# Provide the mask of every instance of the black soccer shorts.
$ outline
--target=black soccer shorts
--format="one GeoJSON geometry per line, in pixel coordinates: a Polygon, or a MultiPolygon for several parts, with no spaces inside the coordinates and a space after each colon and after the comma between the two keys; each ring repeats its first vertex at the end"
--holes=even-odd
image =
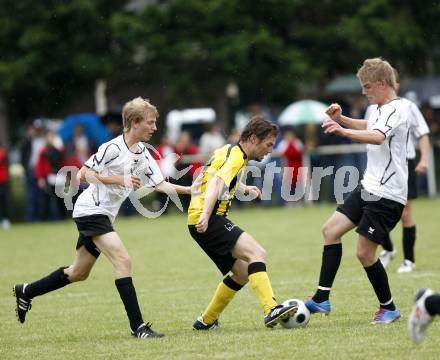
{"type": "Polygon", "coordinates": [[[86,250],[92,255],[96,258],[98,258],[100,254],[100,251],[94,243],[93,241],[93,237],[105,234],[114,231],[112,225],[108,216],[104,215],[91,215],[87,216],[79,217],[72,219],[75,221],[79,234],[79,235],[76,247],[77,251],[81,246],[85,246],[86,250]]]}
{"type": "Polygon", "coordinates": [[[400,220],[404,205],[395,201],[383,198],[379,198],[367,192],[360,184],[348,197],[343,204],[339,205],[336,210],[349,218],[357,227],[356,232],[372,241],[376,243],[381,244],[395,226],[400,220]]]}
{"type": "Polygon", "coordinates": [[[226,275],[231,269],[236,260],[231,254],[231,252],[241,234],[244,232],[241,228],[234,224],[228,218],[214,214],[209,220],[208,224],[208,228],[205,233],[198,233],[194,225],[188,225],[189,232],[193,238],[203,250],[211,259],[219,269],[223,275],[226,275]]]}

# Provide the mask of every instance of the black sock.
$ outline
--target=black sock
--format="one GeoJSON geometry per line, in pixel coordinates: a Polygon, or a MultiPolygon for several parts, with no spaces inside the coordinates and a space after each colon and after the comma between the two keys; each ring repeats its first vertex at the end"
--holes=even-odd
{"type": "Polygon", "coordinates": [[[403,230],[403,243],[404,259],[410,260],[411,262],[415,262],[414,255],[414,246],[416,238],[416,227],[414,226],[412,227],[404,227],[403,230]]]}
{"type": "Polygon", "coordinates": [[[231,289],[237,291],[241,290],[243,286],[244,285],[239,284],[233,280],[230,276],[227,276],[223,279],[223,283],[231,289]]]}
{"type": "Polygon", "coordinates": [[[37,296],[39,296],[58,289],[70,284],[68,277],[63,271],[68,267],[61,267],[43,278],[27,285],[25,288],[25,296],[31,299],[37,296]]]}
{"type": "Polygon", "coordinates": [[[387,251],[392,252],[394,248],[389,233],[383,241],[382,244],[383,249],[387,251]]]}
{"type": "Polygon", "coordinates": [[[115,284],[119,293],[129,319],[131,329],[134,331],[143,323],[142,315],[139,306],[135,289],[131,277],[115,279],[115,284]]]}
{"type": "Polygon", "coordinates": [[[321,302],[325,301],[329,299],[330,289],[331,288],[340,264],[342,256],[342,243],[337,243],[339,244],[324,245],[320,275],[319,281],[319,285],[318,289],[312,299],[316,302],[321,302]]]}
{"type": "Polygon", "coordinates": [[[380,304],[380,307],[389,310],[395,310],[395,306],[393,302],[389,285],[388,280],[387,274],[380,260],[377,260],[377,262],[369,267],[364,267],[370,282],[372,285],[380,304]]]}
{"type": "Polygon", "coordinates": [[[425,300],[425,307],[428,313],[432,316],[434,316],[440,314],[440,294],[434,294],[430,296],[428,296],[425,300]]]}

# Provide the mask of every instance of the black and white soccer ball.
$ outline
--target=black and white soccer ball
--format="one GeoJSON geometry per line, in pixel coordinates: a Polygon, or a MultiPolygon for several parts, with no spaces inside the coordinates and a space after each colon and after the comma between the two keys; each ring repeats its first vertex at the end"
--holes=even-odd
{"type": "Polygon", "coordinates": [[[292,328],[296,328],[305,327],[308,323],[310,319],[310,312],[307,308],[302,300],[296,299],[289,299],[284,301],[282,305],[285,306],[293,305],[297,305],[298,309],[295,315],[287,319],[285,319],[280,322],[283,327],[291,329],[292,328]]]}

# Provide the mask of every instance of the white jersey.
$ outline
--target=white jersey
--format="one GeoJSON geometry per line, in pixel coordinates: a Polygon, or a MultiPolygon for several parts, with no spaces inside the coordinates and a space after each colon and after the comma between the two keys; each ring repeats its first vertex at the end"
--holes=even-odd
{"type": "MultiPolygon", "coordinates": [[[[141,177],[141,186],[149,186],[154,187],[165,180],[156,162],[152,157],[147,148],[144,144],[140,143],[133,145],[131,151],[128,147],[122,134],[121,135],[112,140],[101,145],[96,154],[92,155],[83,165],[97,172],[107,176],[126,175],[133,175],[141,177]]],[[[124,186],[116,185],[93,184],[93,182],[78,198],[75,204],[73,214],[73,218],[101,214],[108,216],[113,223],[123,201],[128,197],[132,189],[124,186]]]]}
{"type": "MultiPolygon", "coordinates": [[[[407,152],[407,159],[415,159],[416,155],[415,146],[415,142],[421,137],[430,133],[429,128],[422,114],[416,104],[408,99],[402,97],[401,99],[405,105],[406,103],[406,109],[409,122],[410,131],[410,135],[408,139],[407,152]]],[[[370,105],[366,111],[365,118],[368,119],[372,111],[376,110],[378,105],[370,105]]]]}
{"type": "Polygon", "coordinates": [[[407,105],[402,99],[398,98],[380,107],[376,106],[369,112],[368,125],[368,130],[377,130],[383,133],[386,137],[384,141],[381,145],[377,145],[367,144],[367,167],[361,182],[364,188],[369,192],[377,196],[398,202],[405,205],[407,201],[407,180],[408,176],[407,161],[407,142],[409,134],[409,121],[406,109],[407,105]]]}

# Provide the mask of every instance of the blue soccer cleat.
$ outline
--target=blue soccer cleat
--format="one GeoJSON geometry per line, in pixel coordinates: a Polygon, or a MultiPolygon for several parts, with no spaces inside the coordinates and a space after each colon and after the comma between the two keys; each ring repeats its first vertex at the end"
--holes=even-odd
{"type": "Polygon", "coordinates": [[[305,305],[310,312],[311,313],[320,313],[328,315],[330,313],[331,309],[331,304],[329,300],[325,300],[325,301],[319,303],[310,298],[306,302],[305,300],[305,305]]]}
{"type": "Polygon", "coordinates": [[[373,320],[371,324],[388,324],[393,322],[399,320],[401,316],[400,312],[397,308],[394,310],[388,310],[383,308],[379,308],[376,312],[373,320]]]}

